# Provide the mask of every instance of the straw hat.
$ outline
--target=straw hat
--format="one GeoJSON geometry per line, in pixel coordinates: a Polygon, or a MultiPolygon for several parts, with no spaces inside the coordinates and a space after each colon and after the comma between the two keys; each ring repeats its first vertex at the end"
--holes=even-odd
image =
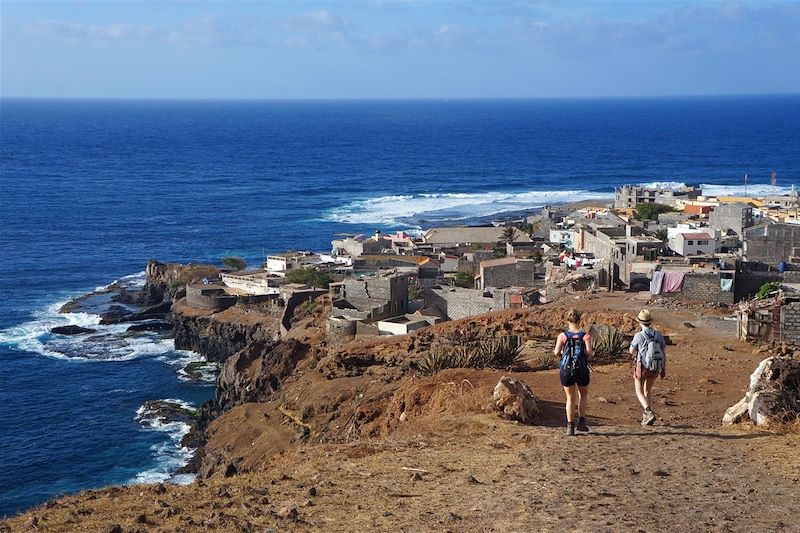
{"type": "Polygon", "coordinates": [[[642,310],[641,310],[637,317],[638,321],[644,324],[650,324],[652,320],[651,314],[650,314],[649,310],[645,309],[644,309],[642,310]]]}

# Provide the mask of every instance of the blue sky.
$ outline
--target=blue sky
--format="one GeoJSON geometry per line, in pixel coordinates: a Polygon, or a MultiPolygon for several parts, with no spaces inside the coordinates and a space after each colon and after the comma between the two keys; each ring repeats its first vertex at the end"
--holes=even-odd
{"type": "Polygon", "coordinates": [[[0,5],[0,96],[159,98],[399,98],[631,96],[706,94],[800,93],[800,2],[780,1],[635,2],[625,1],[433,1],[377,0],[327,2],[95,1],[3,1],[0,5]]]}

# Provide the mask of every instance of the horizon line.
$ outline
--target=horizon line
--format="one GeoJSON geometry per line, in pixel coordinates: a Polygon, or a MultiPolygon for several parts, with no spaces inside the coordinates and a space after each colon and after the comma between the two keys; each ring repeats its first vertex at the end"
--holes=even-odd
{"type": "Polygon", "coordinates": [[[800,91],[790,92],[743,93],[702,93],[680,94],[629,95],[573,96],[426,96],[412,97],[193,97],[155,96],[151,97],[121,96],[20,96],[16,95],[6,96],[0,95],[0,100],[24,100],[119,101],[168,101],[223,102],[369,102],[392,101],[396,102],[431,101],[506,101],[539,100],[629,100],[710,98],[759,97],[781,97],[800,96],[800,91]]]}

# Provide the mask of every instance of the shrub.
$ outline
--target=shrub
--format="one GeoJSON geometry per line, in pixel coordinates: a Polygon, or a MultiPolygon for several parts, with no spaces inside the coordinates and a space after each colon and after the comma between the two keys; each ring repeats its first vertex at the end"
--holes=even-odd
{"type": "Polygon", "coordinates": [[[672,207],[668,205],[655,203],[640,203],[636,205],[637,218],[644,220],[657,220],[659,214],[675,211],[672,207]]]}
{"type": "Polygon", "coordinates": [[[472,274],[468,272],[464,271],[458,271],[453,278],[453,282],[455,286],[466,288],[473,288],[474,284],[474,278],[472,274]]]}
{"type": "Polygon", "coordinates": [[[759,289],[755,297],[760,300],[769,297],[770,293],[774,292],[780,288],[780,282],[769,282],[762,285],[759,289]]]}
{"type": "Polygon", "coordinates": [[[592,341],[593,359],[607,360],[615,358],[624,352],[627,343],[619,330],[610,326],[604,333],[593,337],[592,341]]]}
{"type": "Polygon", "coordinates": [[[237,271],[243,270],[246,266],[246,262],[243,258],[235,256],[227,256],[222,258],[222,264],[227,267],[233,269],[237,271]]]}
{"type": "Polygon", "coordinates": [[[487,340],[478,345],[477,350],[471,365],[476,368],[486,367],[497,368],[508,368],[518,363],[522,349],[521,337],[517,336],[503,336],[499,338],[487,340]]]}
{"type": "Polygon", "coordinates": [[[333,281],[331,275],[326,272],[322,272],[312,268],[301,268],[297,269],[291,270],[286,274],[286,282],[310,285],[314,287],[324,288],[328,288],[329,284],[333,281]]]}
{"type": "Polygon", "coordinates": [[[501,369],[511,367],[519,362],[522,348],[521,338],[517,336],[503,336],[497,338],[469,344],[464,343],[450,346],[436,346],[422,356],[417,364],[420,371],[423,375],[429,376],[447,368],[483,368],[487,367],[501,369]]]}

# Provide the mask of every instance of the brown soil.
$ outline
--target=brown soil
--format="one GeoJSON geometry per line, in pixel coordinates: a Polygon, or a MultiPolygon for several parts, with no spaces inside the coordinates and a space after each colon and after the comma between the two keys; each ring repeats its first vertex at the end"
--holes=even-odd
{"type": "MultiPolygon", "coordinates": [[[[107,531],[116,523],[125,531],[277,531],[296,530],[339,531],[796,531],[800,506],[800,434],[763,432],[747,428],[720,428],[721,414],[742,396],[750,374],[761,358],[750,345],[735,341],[721,310],[652,310],[660,328],[670,336],[667,379],[657,382],[655,393],[658,426],[643,428],[638,424],[641,410],[633,394],[630,365],[625,362],[593,368],[589,405],[590,434],[571,438],[564,436],[563,394],[555,371],[507,373],[524,380],[539,398],[542,417],[539,426],[523,426],[498,418],[491,408],[491,391],[503,372],[492,370],[448,370],[424,379],[403,366],[427,341],[424,332],[435,337],[511,331],[532,339],[554,336],[562,327],[560,319],[567,305],[552,305],[442,324],[407,337],[349,344],[338,354],[335,379],[326,379],[316,366],[325,362],[308,356],[269,401],[238,406],[211,423],[207,454],[220,460],[214,477],[186,487],[137,486],[90,491],[56,500],[0,524],[19,531],[107,531]],[[225,469],[233,464],[238,475],[224,477],[225,469]]],[[[622,296],[603,296],[567,302],[587,312],[587,322],[610,323],[631,334],[638,305],[622,296]]],[[[319,339],[318,329],[298,330],[293,333],[312,343],[319,339]]],[[[317,311],[297,318],[319,327],[317,311]]]]}

